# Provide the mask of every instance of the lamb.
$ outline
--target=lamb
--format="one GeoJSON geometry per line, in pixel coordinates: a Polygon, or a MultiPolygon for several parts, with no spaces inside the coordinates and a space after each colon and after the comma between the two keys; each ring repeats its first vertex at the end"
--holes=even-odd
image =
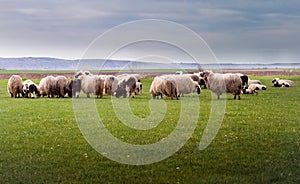
{"type": "Polygon", "coordinates": [[[29,80],[25,80],[23,83],[23,91],[24,97],[29,98],[27,97],[36,98],[38,96],[40,96],[40,94],[38,90],[38,87],[33,81],[29,80]]]}
{"type": "Polygon", "coordinates": [[[264,85],[258,84],[250,84],[248,87],[249,89],[254,90],[265,90],[268,88],[264,85]]]}
{"type": "Polygon", "coordinates": [[[178,92],[177,90],[178,96],[186,94],[191,94],[189,93],[197,92],[197,94],[200,94],[201,92],[201,88],[198,82],[197,81],[193,81],[190,75],[186,75],[185,74],[181,75],[164,75],[165,77],[170,78],[175,80],[177,86],[178,92]]]}
{"type": "Polygon", "coordinates": [[[44,96],[48,96],[48,98],[53,97],[54,97],[55,94],[53,93],[54,91],[53,87],[54,89],[56,81],[56,80],[54,76],[47,76],[43,78],[42,78],[39,84],[38,89],[40,91],[40,95],[44,97],[44,96]]]}
{"type": "Polygon", "coordinates": [[[22,89],[23,88],[22,79],[19,75],[13,75],[9,78],[7,86],[8,93],[11,95],[11,98],[15,98],[20,97],[20,93],[23,97],[24,95],[22,89]]]}
{"type": "Polygon", "coordinates": [[[272,82],[275,88],[276,87],[291,87],[295,85],[295,84],[292,80],[288,80],[284,79],[274,78],[272,81],[272,82]]]}
{"type": "Polygon", "coordinates": [[[125,74],[117,76],[118,84],[117,91],[116,89],[115,95],[117,98],[121,96],[126,97],[126,96],[134,98],[135,97],[136,85],[137,80],[135,76],[133,75],[128,74],[125,74]]]}
{"type": "Polygon", "coordinates": [[[235,96],[234,97],[235,100],[237,95],[239,100],[240,100],[240,96],[242,88],[242,81],[239,75],[235,74],[223,74],[206,71],[204,75],[205,80],[208,88],[209,89],[216,94],[218,99],[220,98],[220,95],[227,92],[228,94],[229,92],[231,93],[235,96]]]}
{"type": "Polygon", "coordinates": [[[177,85],[175,80],[171,78],[168,78],[164,76],[158,76],[156,77],[155,77],[151,84],[149,92],[150,92],[153,98],[154,99],[159,97],[157,96],[161,96],[161,100],[163,98],[163,94],[164,95],[171,98],[171,101],[174,97],[175,98],[178,100],[177,91],[177,85]]]}
{"type": "Polygon", "coordinates": [[[81,89],[81,81],[79,79],[75,78],[68,82],[66,89],[68,96],[72,98],[72,97],[76,97],[79,98],[79,96],[81,89]]]}

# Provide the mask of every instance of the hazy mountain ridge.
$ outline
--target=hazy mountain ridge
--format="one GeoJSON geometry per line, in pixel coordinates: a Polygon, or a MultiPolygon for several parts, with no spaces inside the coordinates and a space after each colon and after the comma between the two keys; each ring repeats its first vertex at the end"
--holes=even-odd
{"type": "Polygon", "coordinates": [[[24,57],[22,58],[0,58],[0,69],[5,70],[130,70],[153,69],[196,69],[194,70],[203,69],[254,69],[267,68],[271,69],[282,68],[300,68],[300,63],[284,63],[262,64],[234,64],[230,63],[210,64],[188,63],[156,63],[122,60],[113,60],[95,59],[73,60],[60,59],[56,58],[40,57],[24,57]]]}

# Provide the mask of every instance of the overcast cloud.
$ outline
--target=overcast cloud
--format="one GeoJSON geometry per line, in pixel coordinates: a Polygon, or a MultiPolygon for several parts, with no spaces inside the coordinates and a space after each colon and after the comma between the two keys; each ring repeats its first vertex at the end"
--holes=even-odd
{"type": "Polygon", "coordinates": [[[224,1],[218,0],[203,1],[145,0],[124,1],[120,0],[105,1],[97,0],[82,1],[76,0],[68,1],[54,0],[50,1],[30,0],[0,0],[1,4],[0,19],[0,57],[11,57],[40,56],[73,59],[81,58],[89,44],[104,32],[118,25],[131,21],[145,19],[161,19],[175,22],[184,25],[198,34],[207,42],[221,62],[246,62],[256,63],[261,62],[265,63],[274,62],[299,62],[300,39],[298,35],[300,31],[300,1],[296,0],[235,0],[228,0],[224,1]]]}

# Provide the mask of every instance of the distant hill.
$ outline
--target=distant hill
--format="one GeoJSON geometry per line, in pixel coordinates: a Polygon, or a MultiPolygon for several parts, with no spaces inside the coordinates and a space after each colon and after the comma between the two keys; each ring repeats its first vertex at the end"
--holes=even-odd
{"type": "Polygon", "coordinates": [[[300,63],[285,63],[263,64],[233,64],[229,63],[213,64],[184,63],[154,63],[134,61],[122,60],[111,60],[95,59],[73,60],[68,60],[55,58],[41,57],[25,57],[21,58],[0,58],[0,69],[5,70],[126,70],[157,69],[176,69],[180,70],[191,69],[197,70],[202,69],[249,69],[268,68],[272,69],[281,68],[300,68],[300,63]]]}

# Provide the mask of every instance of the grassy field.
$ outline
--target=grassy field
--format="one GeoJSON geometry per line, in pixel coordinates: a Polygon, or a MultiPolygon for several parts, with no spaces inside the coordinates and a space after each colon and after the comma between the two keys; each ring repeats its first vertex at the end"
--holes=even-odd
{"type": "MultiPolygon", "coordinates": [[[[212,101],[215,97],[207,90],[203,90],[199,96],[200,106],[200,114],[197,126],[192,136],[180,150],[169,158],[157,163],[138,166],[122,164],[112,161],[95,151],[87,142],[78,128],[73,109],[72,99],[68,98],[60,99],[41,98],[37,99],[10,99],[6,89],[7,80],[0,80],[0,183],[300,183],[300,104],[300,76],[291,76],[287,77],[296,82],[296,86],[291,88],[277,88],[271,87],[271,81],[275,76],[250,76],[250,78],[259,79],[269,87],[267,91],[259,91],[259,95],[243,95],[241,100],[232,100],[233,96],[228,93],[227,98],[226,112],[220,130],[211,144],[203,152],[198,149],[200,140],[208,120],[212,101]]],[[[114,136],[128,143],[141,144],[155,143],[173,131],[179,117],[180,105],[180,100],[166,100],[168,112],[160,125],[153,129],[145,131],[134,130],[123,125],[115,115],[110,97],[105,96],[104,98],[95,100],[97,109],[107,128],[114,136]]],[[[152,79],[143,79],[144,89],[144,94],[130,100],[130,105],[134,114],[142,118],[150,114],[148,103],[151,97],[147,93],[152,79]]]]}

